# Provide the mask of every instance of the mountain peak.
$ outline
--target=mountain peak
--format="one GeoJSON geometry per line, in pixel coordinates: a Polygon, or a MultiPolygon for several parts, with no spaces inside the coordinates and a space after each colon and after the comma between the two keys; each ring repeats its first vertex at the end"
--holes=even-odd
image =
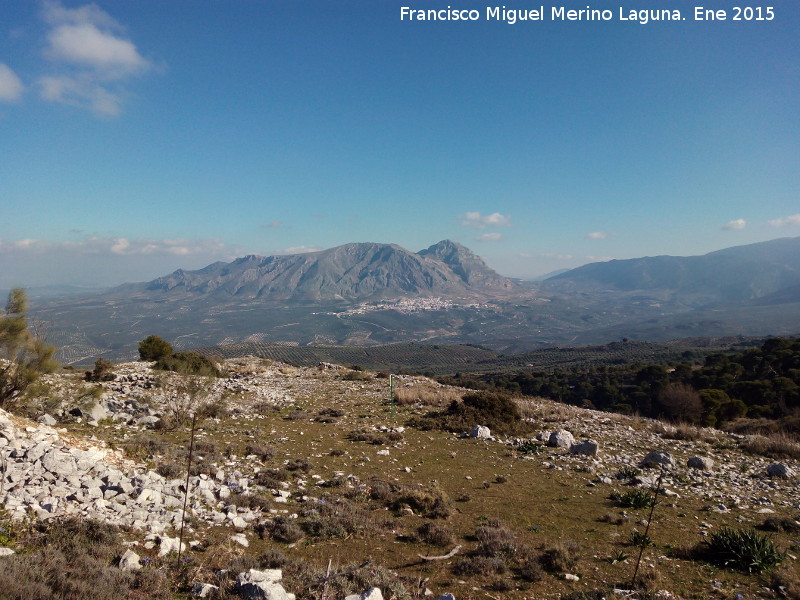
{"type": "Polygon", "coordinates": [[[422,257],[435,259],[445,264],[468,285],[476,285],[500,290],[513,288],[514,284],[509,280],[501,276],[485,264],[481,258],[469,249],[458,243],[447,239],[441,241],[417,253],[422,257]]]}
{"type": "Polygon", "coordinates": [[[306,301],[358,301],[423,296],[465,296],[482,295],[513,288],[514,284],[492,270],[472,251],[450,240],[444,240],[419,253],[413,253],[395,244],[367,242],[346,244],[312,253],[264,257],[253,254],[239,258],[230,263],[216,263],[198,271],[179,271],[146,284],[149,290],[178,290],[185,293],[224,295],[279,301],[291,300],[306,301]]]}

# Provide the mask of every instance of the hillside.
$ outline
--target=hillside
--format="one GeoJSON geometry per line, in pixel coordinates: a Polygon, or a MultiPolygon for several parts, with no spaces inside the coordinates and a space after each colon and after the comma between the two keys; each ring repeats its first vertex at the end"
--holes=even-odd
{"type": "Polygon", "coordinates": [[[517,438],[497,433],[486,439],[463,438],[439,429],[418,429],[413,423],[430,422],[431,411],[449,415],[451,403],[468,392],[418,377],[395,378],[396,404],[390,407],[387,378],[343,368],[299,368],[253,358],[226,362],[226,377],[208,382],[151,370],[145,362],[115,365],[115,380],[89,384],[67,371],[45,377],[46,386],[21,409],[51,425],[0,412],[0,454],[5,465],[0,518],[0,583],[5,597],[15,598],[37,586],[43,599],[57,585],[90,590],[91,598],[186,598],[197,584],[220,586],[220,598],[241,598],[233,581],[249,570],[279,569],[280,586],[301,600],[340,599],[376,585],[386,599],[409,600],[449,593],[462,600],[607,597],[632,576],[649,509],[634,500],[650,498],[660,469],[640,466],[651,449],[666,452],[672,465],[664,474],[637,586],[662,598],[700,599],[734,591],[746,598],[772,597],[780,587],[796,594],[797,518],[797,460],[756,455],[754,440],[710,429],[678,429],[644,419],[574,408],[535,398],[516,403],[523,420],[497,422],[498,431],[513,423],[517,438]],[[772,529],[771,538],[786,558],[774,577],[721,566],[701,542],[725,529],[754,527],[772,529]],[[189,486],[188,518],[181,563],[177,556],[191,418],[199,410],[189,486]],[[567,430],[578,440],[590,437],[600,447],[593,457],[569,446],[567,430]],[[98,403],[92,408],[81,401],[91,389],[98,403]],[[554,431],[567,446],[547,445],[554,431]],[[778,477],[776,463],[783,463],[789,477],[778,477]],[[28,514],[34,522],[25,528],[18,519],[28,514]]]}
{"type": "Polygon", "coordinates": [[[610,288],[626,292],[645,291],[695,307],[714,304],[739,305],[785,292],[781,298],[781,302],[799,302],[798,287],[800,283],[800,237],[778,239],[765,242],[729,248],[698,256],[683,257],[660,256],[592,263],[549,278],[543,287],[555,290],[597,287],[610,288]]]}

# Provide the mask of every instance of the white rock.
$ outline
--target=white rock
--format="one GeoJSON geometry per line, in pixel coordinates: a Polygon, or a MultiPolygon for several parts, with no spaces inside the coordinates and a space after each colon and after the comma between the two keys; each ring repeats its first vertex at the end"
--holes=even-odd
{"type": "Polygon", "coordinates": [[[568,431],[562,429],[551,433],[548,439],[547,445],[551,447],[570,448],[575,442],[573,435],[568,431]]]}

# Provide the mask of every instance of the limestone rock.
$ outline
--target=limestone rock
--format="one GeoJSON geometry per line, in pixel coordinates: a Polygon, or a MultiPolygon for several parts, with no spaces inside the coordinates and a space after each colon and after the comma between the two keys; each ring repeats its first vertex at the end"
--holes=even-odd
{"type": "Polygon", "coordinates": [[[699,457],[695,456],[688,459],[687,466],[694,469],[708,471],[712,470],[714,466],[714,462],[713,459],[706,457],[699,457]]]}
{"type": "Polygon", "coordinates": [[[562,429],[551,433],[548,440],[547,445],[551,447],[570,448],[575,442],[573,435],[568,431],[562,429]]]}
{"type": "Polygon", "coordinates": [[[141,569],[143,567],[140,563],[140,556],[136,553],[129,549],[123,554],[120,560],[119,564],[119,568],[124,571],[132,571],[141,569]]]}
{"type": "Polygon", "coordinates": [[[667,452],[656,450],[652,450],[643,458],[641,465],[645,467],[658,467],[662,466],[666,468],[671,468],[675,466],[674,458],[667,452]]]}
{"type": "Polygon", "coordinates": [[[589,456],[596,456],[599,451],[599,444],[596,440],[587,439],[582,442],[573,444],[570,447],[570,454],[589,456]]]}
{"type": "Polygon", "coordinates": [[[482,439],[487,439],[491,438],[491,432],[489,428],[485,426],[479,425],[473,428],[470,433],[469,437],[473,438],[482,439]]]}
{"type": "Polygon", "coordinates": [[[220,588],[210,584],[199,582],[194,582],[192,590],[192,596],[198,598],[204,598],[209,597],[220,588]]]}

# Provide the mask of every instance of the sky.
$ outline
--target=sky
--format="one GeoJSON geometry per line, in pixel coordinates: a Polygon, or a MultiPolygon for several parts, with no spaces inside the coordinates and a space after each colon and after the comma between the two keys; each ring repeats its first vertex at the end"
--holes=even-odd
{"type": "MultiPolygon", "coordinates": [[[[456,0],[124,0],[71,1],[3,0],[0,4],[0,287],[57,285],[104,286],[151,279],[179,268],[191,269],[244,255],[313,251],[351,242],[388,242],[416,251],[448,238],[466,245],[504,276],[528,278],[594,261],[666,254],[686,256],[800,233],[800,2],[772,1],[771,20],[732,21],[734,3],[707,2],[727,11],[727,20],[695,20],[692,1],[658,0],[542,3],[506,0],[507,9],[544,9],[544,20],[513,23],[485,18],[492,1],[456,0]],[[400,19],[402,8],[476,10],[477,21],[400,19]],[[609,9],[612,19],[571,21],[550,18],[553,7],[609,9]],[[678,10],[685,20],[640,22],[620,19],[629,9],[678,10]]],[[[768,2],[751,2],[766,18],[768,2]]]]}

